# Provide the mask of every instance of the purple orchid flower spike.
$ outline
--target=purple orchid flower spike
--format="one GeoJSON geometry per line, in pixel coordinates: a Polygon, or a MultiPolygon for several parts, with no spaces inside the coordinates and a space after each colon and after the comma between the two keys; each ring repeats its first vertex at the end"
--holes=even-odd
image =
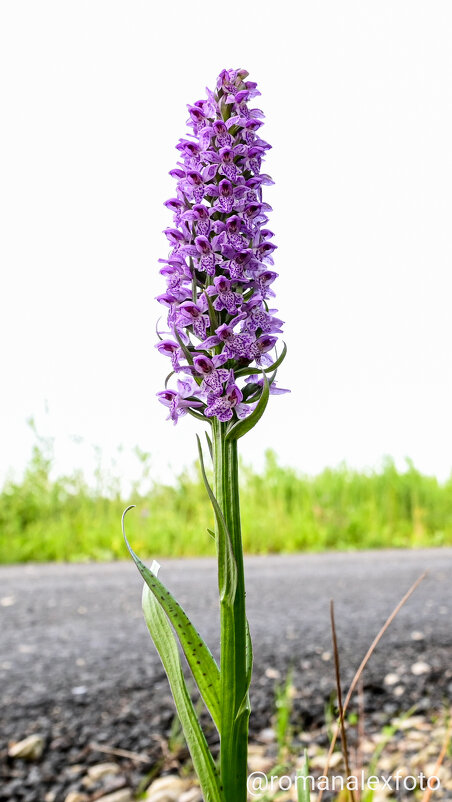
{"type": "MultiPolygon", "coordinates": [[[[185,373],[193,383],[187,396],[183,389],[167,390],[158,395],[160,401],[170,408],[170,418],[175,421],[187,411],[209,419],[237,421],[253,408],[238,395],[248,386],[245,381],[248,372],[274,364],[276,356],[272,356],[282,330],[283,321],[279,319],[276,309],[269,309],[268,299],[274,297],[273,284],[278,274],[273,270],[275,246],[268,224],[269,204],[263,199],[263,190],[274,182],[262,169],[269,144],[262,139],[263,111],[252,106],[253,98],[260,94],[255,83],[247,80],[246,70],[223,70],[218,79],[215,91],[207,90],[207,97],[188,106],[190,135],[181,138],[176,146],[179,160],[170,174],[176,181],[176,190],[165,205],[173,217],[173,225],[165,229],[170,252],[160,271],[166,282],[166,290],[157,299],[166,308],[169,335],[156,346],[160,353],[170,357],[175,374],[185,373]]],[[[254,380],[255,395],[264,395],[266,382],[254,380]]],[[[269,392],[277,394],[273,381],[269,392]]]]}
{"type": "Polygon", "coordinates": [[[209,424],[208,446],[212,460],[213,483],[207,478],[201,445],[198,439],[201,472],[214,513],[220,601],[220,666],[177,602],[158,579],[154,566],[149,570],[128,546],[146,584],[143,601],[146,620],[168,675],[184,733],[205,799],[214,802],[247,802],[247,755],[251,646],[246,614],[246,599],[240,515],[238,440],[262,418],[270,396],[289,392],[276,386],[275,377],[287,351],[278,347],[283,324],[269,299],[274,297],[276,246],[268,222],[271,209],[263,194],[273,181],[262,169],[270,145],[262,138],[263,114],[252,102],[260,93],[244,69],[221,71],[214,91],[206,88],[206,97],[188,106],[188,133],[176,144],[178,161],[170,174],[177,184],[165,206],[172,215],[172,223],[165,230],[169,254],[160,261],[160,273],[167,285],[157,300],[165,307],[166,331],[158,331],[157,351],[171,360],[172,369],[158,398],[175,425],[187,413],[209,424]],[[219,734],[220,752],[217,766],[191,702],[177,658],[177,638],[182,647],[199,690],[219,734]]]}

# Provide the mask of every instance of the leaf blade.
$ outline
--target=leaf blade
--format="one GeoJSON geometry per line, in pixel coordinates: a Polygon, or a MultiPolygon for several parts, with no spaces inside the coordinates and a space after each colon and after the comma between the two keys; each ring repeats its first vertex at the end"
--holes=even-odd
{"type": "Polygon", "coordinates": [[[240,420],[233,424],[226,432],[226,440],[231,439],[238,439],[243,436],[255,426],[263,415],[269,400],[270,390],[270,385],[267,377],[265,373],[263,373],[264,385],[263,383],[262,393],[255,409],[247,417],[240,420]]]}
{"type": "Polygon", "coordinates": [[[210,500],[213,508],[217,525],[219,535],[217,539],[219,574],[218,572],[220,601],[221,604],[229,604],[232,608],[237,588],[237,567],[232,548],[230,535],[221,509],[217,500],[208,481],[205,469],[201,444],[199,436],[197,435],[198,450],[202,477],[210,500]]]}
{"type": "Polygon", "coordinates": [[[192,758],[194,767],[199,779],[206,802],[223,802],[218,772],[199,722],[187,688],[182,669],[176,638],[166,614],[153,594],[148,585],[144,582],[142,605],[145,618],[150,634],[158,652],[167,675],[171,690],[187,744],[192,758]]]}
{"type": "Polygon", "coordinates": [[[122,525],[124,538],[129,551],[144,581],[160,606],[164,611],[176,632],[190,668],[206,705],[219,732],[220,730],[220,673],[216,662],[208,647],[193,625],[184,610],[175,598],[152,570],[148,569],[132,549],[125,534],[124,517],[130,507],[123,513],[122,525]]]}

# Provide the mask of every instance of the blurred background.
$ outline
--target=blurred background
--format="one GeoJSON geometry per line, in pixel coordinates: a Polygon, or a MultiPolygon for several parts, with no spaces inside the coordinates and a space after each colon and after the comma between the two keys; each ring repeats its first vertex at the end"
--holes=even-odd
{"type": "Polygon", "coordinates": [[[174,182],[167,173],[177,163],[176,143],[186,132],[187,105],[202,97],[223,67],[245,67],[263,92],[257,103],[267,115],[264,137],[273,145],[265,166],[276,182],[265,195],[274,208],[270,226],[276,233],[277,300],[289,351],[278,380],[292,394],[272,399],[265,417],[242,445],[245,548],[250,552],[452,544],[451,320],[452,108],[452,7],[446,2],[335,2],[288,4],[253,2],[229,11],[197,2],[168,4],[100,2],[3,2],[0,11],[0,99],[3,121],[0,131],[2,312],[0,320],[3,382],[0,423],[0,561],[124,558],[117,516],[131,500],[140,508],[130,527],[140,551],[174,556],[212,553],[214,547],[205,532],[211,518],[194,463],[196,422],[184,419],[174,428],[155,398],[166,374],[166,365],[154,348],[159,307],[154,299],[164,288],[156,260],[168,253],[162,230],[172,221],[162,202],[173,194],[174,182]]]}

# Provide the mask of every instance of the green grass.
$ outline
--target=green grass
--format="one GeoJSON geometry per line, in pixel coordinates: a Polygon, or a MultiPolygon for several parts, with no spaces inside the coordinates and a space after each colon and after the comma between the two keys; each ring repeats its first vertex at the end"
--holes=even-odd
{"type": "MultiPolygon", "coordinates": [[[[52,454],[49,443],[39,440],[21,482],[8,481],[0,493],[0,562],[125,559],[127,555],[121,536],[120,518],[125,505],[135,502],[137,509],[128,516],[128,528],[134,548],[142,556],[186,556],[214,554],[214,544],[206,529],[212,526],[211,512],[197,467],[183,472],[172,486],[150,483],[148,456],[136,450],[142,462],[142,475],[128,498],[121,497],[119,482],[98,475],[98,490],[91,489],[81,472],[51,480],[52,454]]],[[[442,484],[434,477],[423,476],[408,460],[405,470],[398,470],[391,459],[386,459],[380,470],[360,473],[345,466],[326,470],[314,477],[308,477],[292,468],[280,466],[274,453],[268,451],[263,472],[257,473],[242,465],[242,508],[244,547],[247,553],[266,553],[395,547],[420,547],[452,545],[452,477],[442,484]]]]}

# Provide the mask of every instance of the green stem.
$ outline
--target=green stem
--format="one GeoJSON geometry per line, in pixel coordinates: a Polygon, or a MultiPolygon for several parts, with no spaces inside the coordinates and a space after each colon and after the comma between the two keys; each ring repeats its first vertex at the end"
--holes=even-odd
{"type": "MultiPolygon", "coordinates": [[[[247,792],[247,759],[249,710],[248,695],[247,652],[247,628],[245,602],[245,587],[240,517],[237,440],[225,440],[226,424],[213,419],[213,454],[215,493],[226,523],[237,568],[237,587],[234,600],[225,599],[221,604],[221,632],[220,697],[221,717],[220,772],[225,802],[246,802],[247,792]]],[[[217,526],[217,537],[222,536],[217,526]]]]}

